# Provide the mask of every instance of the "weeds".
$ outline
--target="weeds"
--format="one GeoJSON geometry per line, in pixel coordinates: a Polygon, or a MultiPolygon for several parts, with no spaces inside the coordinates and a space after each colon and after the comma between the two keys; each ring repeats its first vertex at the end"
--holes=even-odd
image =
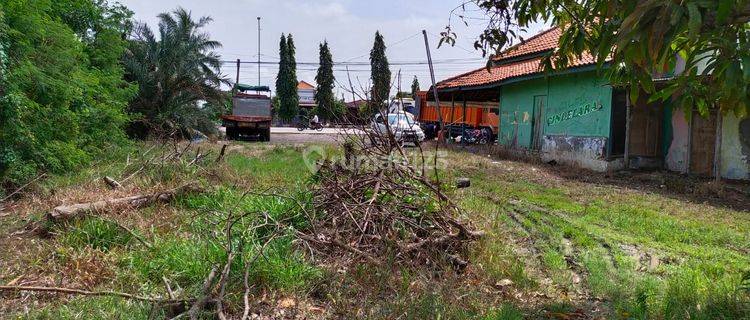
{"type": "Polygon", "coordinates": [[[114,222],[98,217],[89,217],[80,219],[67,226],[67,230],[61,231],[57,231],[61,236],[59,242],[64,245],[76,248],[86,246],[106,252],[113,248],[127,245],[133,241],[135,236],[114,222]]]}
{"type": "MultiPolygon", "coordinates": [[[[154,183],[172,185],[187,180],[215,184],[207,193],[178,197],[172,206],[160,206],[115,217],[90,217],[73,221],[51,241],[36,241],[42,255],[22,259],[34,262],[33,273],[8,263],[8,273],[1,276],[4,282],[53,278],[80,287],[128,291],[154,296],[166,296],[165,278],[179,297],[193,298],[201,291],[201,284],[212,268],[227,263],[227,243],[239,253],[229,266],[225,307],[235,313],[242,306],[243,273],[249,265],[250,300],[269,299],[252,307],[261,314],[273,314],[277,298],[290,297],[322,310],[309,318],[343,317],[481,319],[570,318],[592,311],[592,317],[634,319],[747,319],[750,312],[750,234],[747,213],[637,191],[550,177],[542,168],[514,163],[506,168],[474,156],[450,154],[453,166],[440,175],[443,183],[458,175],[472,177],[472,187],[465,189],[443,188],[461,209],[461,216],[487,231],[485,236],[468,247],[470,266],[460,273],[444,273],[407,267],[391,268],[357,264],[348,268],[321,263],[320,257],[294,238],[294,231],[310,229],[309,214],[324,214],[315,210],[309,186],[319,184],[304,166],[301,148],[245,145],[226,154],[226,163],[207,168],[170,163],[163,168],[144,169],[126,184],[125,188],[147,188],[154,183]],[[237,219],[228,238],[224,229],[229,219],[237,219]],[[136,243],[134,234],[148,240],[152,248],[136,243]],[[133,226],[131,234],[119,225],[133,226]],[[580,283],[574,284],[575,275],[580,275],[580,283]],[[264,226],[265,218],[274,222],[264,226]]],[[[152,306],[114,298],[78,298],[49,304],[46,294],[37,296],[7,295],[8,305],[30,298],[41,305],[40,309],[22,316],[34,319],[147,319],[152,306]]],[[[128,175],[140,165],[133,160],[139,152],[132,151],[131,166],[124,165],[128,154],[111,155],[113,160],[69,176],[55,176],[42,183],[42,195],[57,189],[54,202],[87,197],[83,193],[106,190],[97,179],[105,174],[117,177],[128,175]],[[83,184],[82,191],[71,189],[75,184],[83,184]]],[[[377,257],[389,267],[397,255],[387,250],[377,257]]],[[[375,202],[382,205],[394,201],[392,194],[380,194],[375,202]]],[[[409,194],[401,199],[407,206],[423,200],[409,194]]],[[[50,203],[44,202],[41,207],[29,205],[29,212],[43,212],[50,203]]],[[[0,262],[12,260],[13,250],[4,250],[0,262]]],[[[8,233],[15,231],[24,223],[12,219],[8,233]]],[[[22,311],[11,308],[8,314],[20,316],[22,311]]],[[[407,218],[421,216],[406,211],[407,218]]],[[[162,153],[157,147],[150,155],[162,153]]]]}

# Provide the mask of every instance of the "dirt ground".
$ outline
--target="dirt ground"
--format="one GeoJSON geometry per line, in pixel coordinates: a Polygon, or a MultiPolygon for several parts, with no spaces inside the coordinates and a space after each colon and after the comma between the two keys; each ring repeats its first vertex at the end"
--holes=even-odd
{"type": "Polygon", "coordinates": [[[666,196],[697,203],[706,203],[731,209],[750,211],[750,181],[730,180],[724,179],[718,183],[712,178],[692,176],[664,170],[627,170],[605,173],[562,165],[544,163],[532,156],[524,156],[512,155],[498,146],[456,145],[447,145],[451,150],[470,153],[490,157],[497,160],[511,160],[535,165],[546,175],[568,180],[614,186],[656,193],[666,196]]]}

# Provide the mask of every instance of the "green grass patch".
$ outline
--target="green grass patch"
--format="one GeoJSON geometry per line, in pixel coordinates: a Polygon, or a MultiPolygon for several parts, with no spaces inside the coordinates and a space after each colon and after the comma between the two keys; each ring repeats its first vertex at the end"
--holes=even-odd
{"type": "MultiPolygon", "coordinates": [[[[78,297],[60,305],[49,305],[30,313],[22,318],[27,319],[50,320],[107,320],[111,319],[130,320],[136,320],[149,319],[151,314],[152,308],[151,304],[114,297],[78,297]]],[[[157,312],[152,315],[157,317],[164,317],[157,312]]]]}
{"type": "Polygon", "coordinates": [[[121,227],[117,223],[98,217],[87,217],[63,226],[56,231],[60,234],[59,241],[63,245],[75,248],[80,248],[86,246],[106,252],[116,247],[127,245],[136,239],[132,234],[121,227]]]}
{"type": "Polygon", "coordinates": [[[175,282],[182,287],[195,289],[199,288],[213,266],[226,261],[226,255],[223,247],[217,242],[198,237],[184,238],[186,239],[169,237],[170,238],[157,238],[153,243],[153,248],[148,250],[134,252],[123,259],[123,267],[132,271],[141,279],[145,279],[153,284],[160,284],[163,277],[175,282]]]}
{"type": "Polygon", "coordinates": [[[481,319],[488,320],[521,320],[525,319],[524,315],[521,310],[514,305],[509,303],[505,303],[499,308],[491,311],[489,314],[481,319]]]}
{"type": "MultiPolygon", "coordinates": [[[[274,239],[263,252],[262,256],[256,260],[250,268],[250,275],[254,283],[257,283],[269,288],[278,289],[287,292],[303,291],[312,286],[321,280],[323,276],[322,270],[309,264],[299,252],[295,250],[292,244],[292,237],[287,236],[274,239]]],[[[250,263],[250,257],[261,253],[257,251],[247,255],[245,258],[250,263]]]]}
{"type": "Polygon", "coordinates": [[[309,177],[312,173],[305,164],[302,150],[290,147],[276,147],[255,157],[248,157],[240,153],[230,154],[227,158],[227,162],[232,169],[239,174],[249,177],[262,186],[281,186],[294,184],[296,182],[303,181],[309,177]]]}

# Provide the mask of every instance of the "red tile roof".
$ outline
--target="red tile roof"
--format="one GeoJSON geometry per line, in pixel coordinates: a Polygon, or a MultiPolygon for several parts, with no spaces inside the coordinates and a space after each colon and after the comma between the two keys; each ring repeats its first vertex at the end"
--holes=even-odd
{"type": "Polygon", "coordinates": [[[485,67],[475,70],[442,81],[437,84],[439,89],[474,86],[495,83],[513,77],[535,73],[540,71],[540,64],[541,58],[535,58],[535,59],[519,61],[488,69],[485,67]]]}
{"type": "MultiPolygon", "coordinates": [[[[468,87],[492,84],[516,77],[538,73],[542,72],[542,67],[541,65],[542,57],[536,57],[536,58],[508,63],[490,68],[489,70],[485,67],[462,74],[442,81],[437,84],[438,89],[443,89],[463,87],[468,87]]],[[[580,58],[574,58],[569,61],[568,68],[590,65],[596,63],[595,57],[587,53],[580,58]]]]}
{"type": "Polygon", "coordinates": [[[557,48],[559,39],[562,33],[561,29],[558,27],[554,27],[544,31],[529,38],[524,41],[513,46],[505,50],[499,55],[492,60],[498,61],[520,56],[552,50],[557,48]]]}
{"type": "MultiPolygon", "coordinates": [[[[442,81],[437,84],[438,89],[443,89],[463,87],[470,87],[484,85],[494,84],[511,78],[543,72],[541,64],[542,57],[535,57],[523,60],[509,62],[505,63],[504,60],[525,55],[547,51],[557,48],[558,41],[561,34],[560,28],[555,27],[534,36],[521,43],[506,50],[498,57],[494,59],[494,63],[502,62],[503,64],[493,66],[489,70],[485,67],[462,74],[442,81]]],[[[569,61],[569,67],[578,67],[596,63],[595,58],[587,53],[580,58],[574,58],[569,61]]]]}
{"type": "Polygon", "coordinates": [[[310,84],[305,81],[299,81],[297,89],[315,89],[315,87],[314,86],[310,84]]]}

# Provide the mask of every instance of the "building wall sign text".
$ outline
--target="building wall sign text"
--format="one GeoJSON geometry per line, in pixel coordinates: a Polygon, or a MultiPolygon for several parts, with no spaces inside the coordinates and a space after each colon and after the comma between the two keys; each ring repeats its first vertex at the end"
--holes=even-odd
{"type": "Polygon", "coordinates": [[[547,125],[552,125],[567,121],[576,118],[588,115],[594,112],[602,109],[602,104],[598,102],[590,102],[579,106],[572,109],[555,114],[551,116],[547,117],[547,125]]]}

